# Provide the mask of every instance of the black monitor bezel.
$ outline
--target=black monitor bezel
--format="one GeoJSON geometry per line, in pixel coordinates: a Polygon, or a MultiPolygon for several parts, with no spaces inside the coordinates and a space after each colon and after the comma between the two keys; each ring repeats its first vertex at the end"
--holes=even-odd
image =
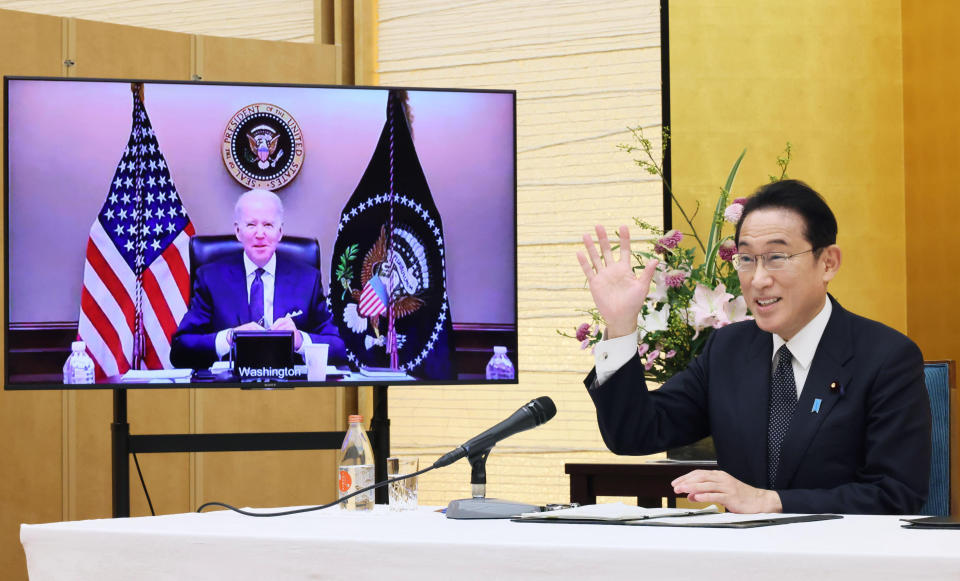
{"type": "Polygon", "coordinates": [[[399,384],[395,381],[375,379],[345,382],[330,381],[318,382],[303,381],[261,382],[256,387],[264,389],[285,389],[299,387],[329,387],[401,385],[413,387],[447,385],[507,385],[519,383],[519,334],[518,257],[517,128],[517,91],[507,89],[494,89],[417,87],[281,83],[233,82],[192,80],[107,78],[46,76],[3,75],[3,236],[4,318],[3,338],[3,389],[8,391],[118,389],[250,388],[251,383],[231,382],[148,383],[100,383],[85,385],[67,385],[60,383],[10,384],[10,326],[7,320],[10,310],[9,236],[10,232],[9,213],[9,109],[8,85],[10,81],[51,81],[164,84],[208,86],[237,86],[317,89],[339,89],[387,91],[396,90],[438,92],[463,92],[509,94],[513,98],[513,231],[515,244],[513,249],[514,285],[513,289],[515,330],[517,349],[510,353],[516,372],[513,380],[491,380],[469,377],[453,380],[419,380],[399,384]]]}

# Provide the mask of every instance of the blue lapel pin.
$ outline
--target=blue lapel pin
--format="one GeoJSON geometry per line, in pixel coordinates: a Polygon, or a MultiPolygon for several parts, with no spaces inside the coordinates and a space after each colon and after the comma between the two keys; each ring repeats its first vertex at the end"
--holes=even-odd
{"type": "Polygon", "coordinates": [[[820,399],[822,398],[816,398],[813,403],[813,405],[811,411],[813,413],[819,413],[822,400],[820,399]]]}

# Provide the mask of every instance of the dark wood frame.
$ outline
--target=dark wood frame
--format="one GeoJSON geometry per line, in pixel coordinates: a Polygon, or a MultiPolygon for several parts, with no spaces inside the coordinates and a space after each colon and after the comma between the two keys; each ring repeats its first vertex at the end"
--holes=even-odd
{"type": "Polygon", "coordinates": [[[652,462],[620,464],[567,463],[564,472],[570,476],[570,501],[581,505],[596,504],[597,496],[636,496],[638,506],[651,507],[662,507],[662,498],[666,498],[668,507],[676,507],[677,496],[670,485],[671,481],[695,469],[717,469],[716,462],[652,462]]]}

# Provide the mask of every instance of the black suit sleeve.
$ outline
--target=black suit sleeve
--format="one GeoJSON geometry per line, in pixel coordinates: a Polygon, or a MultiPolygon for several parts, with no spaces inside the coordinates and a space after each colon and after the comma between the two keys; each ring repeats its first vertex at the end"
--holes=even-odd
{"type": "Polygon", "coordinates": [[[309,334],[312,343],[325,343],[329,345],[328,360],[332,363],[347,363],[345,345],[339,334],[338,328],[333,319],[332,314],[326,306],[326,298],[323,292],[321,278],[318,271],[313,280],[313,287],[310,293],[309,311],[309,318],[304,327],[299,330],[309,334]]]}
{"type": "Polygon", "coordinates": [[[596,385],[596,373],[593,369],[584,382],[596,408],[599,427],[605,443],[613,453],[639,455],[655,453],[679,446],[689,444],[710,435],[706,372],[714,339],[712,334],[706,344],[702,354],[693,360],[684,371],[674,376],[656,390],[648,390],[644,376],[644,367],[637,354],[601,385],[596,385]]]}
{"type": "Polygon", "coordinates": [[[213,299],[211,295],[210,286],[206,283],[204,275],[205,271],[201,269],[196,276],[188,310],[181,321],[171,340],[170,360],[174,367],[199,369],[209,367],[217,358],[215,340],[218,329],[213,329],[213,299]]]}
{"type": "Polygon", "coordinates": [[[931,424],[929,402],[923,376],[923,361],[921,352],[913,342],[904,340],[886,354],[878,354],[884,362],[878,371],[865,401],[865,435],[850,433],[849,438],[863,438],[863,454],[857,465],[855,481],[826,489],[795,488],[778,491],[785,513],[907,514],[915,514],[926,499],[929,482],[931,438],[931,424]]]}

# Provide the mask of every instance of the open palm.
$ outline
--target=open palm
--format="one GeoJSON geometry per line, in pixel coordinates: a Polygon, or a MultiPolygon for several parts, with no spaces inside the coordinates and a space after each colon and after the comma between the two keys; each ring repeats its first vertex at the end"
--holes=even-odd
{"type": "Polygon", "coordinates": [[[607,339],[631,334],[636,329],[638,316],[642,310],[656,266],[657,261],[650,261],[640,273],[634,274],[631,261],[629,230],[626,226],[621,226],[619,230],[620,239],[619,260],[615,259],[606,230],[599,224],[596,228],[599,252],[589,233],[583,236],[586,252],[577,252],[580,264],[587,278],[592,297],[600,314],[607,323],[607,339]]]}

